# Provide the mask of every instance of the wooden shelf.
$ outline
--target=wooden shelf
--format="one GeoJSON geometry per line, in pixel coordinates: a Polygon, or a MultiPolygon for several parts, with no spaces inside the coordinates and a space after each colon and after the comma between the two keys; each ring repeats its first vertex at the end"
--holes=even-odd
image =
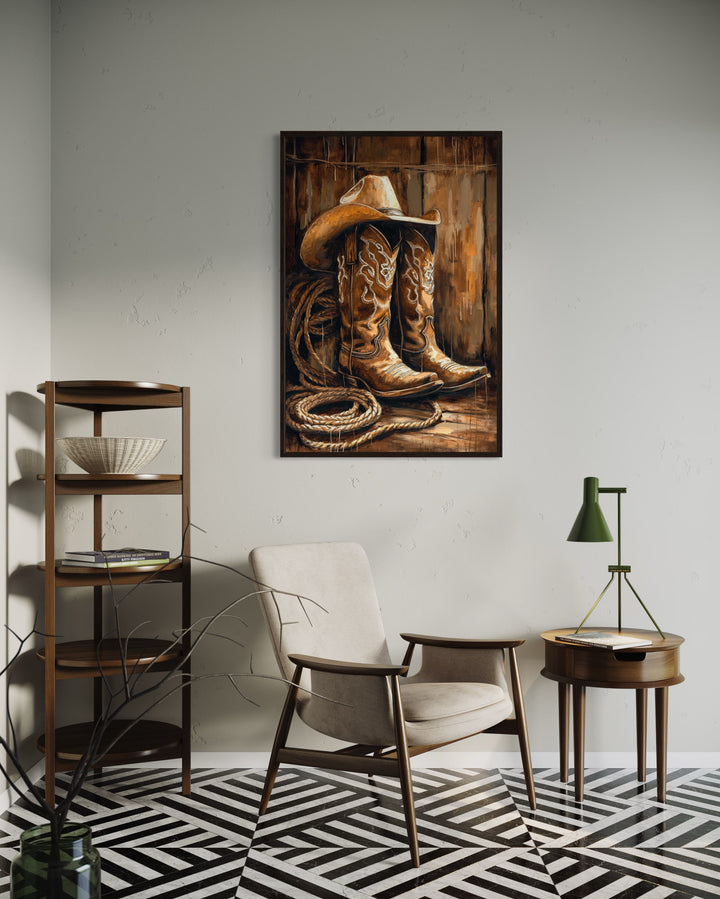
{"type": "MultiPolygon", "coordinates": [[[[55,474],[55,495],[180,495],[183,489],[182,475],[178,474],[55,474]]],[[[45,475],[38,474],[38,480],[45,481],[45,475]]]]}
{"type": "MultiPolygon", "coordinates": [[[[101,642],[99,653],[97,641],[91,640],[57,643],[55,647],[55,666],[58,679],[85,677],[110,676],[122,674],[122,661],[117,639],[108,639],[101,642]]],[[[181,647],[165,640],[133,638],[123,643],[126,647],[126,670],[131,673],[136,673],[152,663],[153,670],[163,671],[175,664],[181,655],[181,647]]],[[[45,646],[37,650],[37,657],[45,663],[46,657],[45,646]]]]}
{"type": "MultiPolygon", "coordinates": [[[[160,566],[155,565],[105,568],[97,568],[86,566],[73,566],[65,564],[57,563],[55,567],[55,583],[56,587],[89,586],[131,585],[144,581],[177,583],[182,580],[184,564],[182,560],[175,560],[160,566]],[[158,576],[152,578],[153,573],[158,576]]],[[[39,563],[38,568],[45,570],[45,563],[39,563]]]]}
{"type": "MultiPolygon", "coordinates": [[[[92,575],[101,574],[107,583],[108,573],[113,577],[120,573],[142,573],[172,571],[182,567],[182,560],[173,560],[159,565],[150,563],[139,565],[100,567],[76,565],[66,562],[57,562],[55,566],[56,573],[80,575],[92,575]]],[[[40,567],[44,568],[44,562],[40,567]]]]}
{"type": "MultiPolygon", "coordinates": [[[[55,403],[93,411],[102,411],[178,407],[182,405],[182,388],[174,385],[149,382],[119,381],[63,381],[55,383],[55,403]]],[[[45,394],[45,383],[37,386],[38,393],[45,394]]]]}
{"type": "MultiPolygon", "coordinates": [[[[135,474],[113,473],[59,473],[55,475],[56,482],[62,482],[90,483],[94,481],[98,481],[121,484],[127,484],[160,481],[181,481],[182,475],[178,474],[155,474],[151,473],[135,474]]],[[[38,475],[39,480],[45,480],[44,475],[38,475]]]]}
{"type": "MultiPolygon", "coordinates": [[[[38,744],[45,755],[45,802],[55,805],[55,773],[75,768],[94,730],[92,722],[56,729],[56,683],[75,678],[93,678],[92,707],[81,716],[102,720],[106,676],[124,674],[119,649],[110,641],[101,641],[108,629],[103,621],[108,587],[168,583],[176,588],[161,592],[164,601],[180,600],[177,625],[185,634],[191,626],[190,461],[190,388],[157,382],[93,380],[89,381],[46,381],[37,386],[45,398],[45,462],[42,476],[45,499],[45,562],[38,566],[44,571],[45,645],[39,654],[45,668],[45,731],[51,751],[45,754],[45,735],[38,744]],[[92,548],[99,549],[104,545],[104,496],[126,497],[134,495],[177,495],[180,501],[177,525],[185,556],[165,564],[99,568],[67,563],[59,557],[57,536],[57,496],[85,496],[92,509],[92,548]],[[56,407],[65,405],[91,413],[93,435],[100,438],[106,431],[106,412],[175,409],[174,422],[180,425],[180,473],[161,474],[60,473],[55,470],[56,436],[56,407]],[[78,599],[71,614],[80,616],[86,625],[83,641],[58,643],[55,635],[62,632],[65,609],[56,609],[57,588],[75,587],[89,602],[78,599]],[[100,661],[97,656],[98,645],[102,648],[100,661]]],[[[178,694],[181,727],[141,720],[102,761],[99,767],[157,758],[181,758],[183,794],[189,795],[191,787],[190,748],[191,699],[189,688],[178,694]]],[[[157,641],[133,638],[129,643],[127,670],[130,675],[147,669],[167,672],[180,664],[181,648],[168,649],[173,640],[157,641]]],[[[182,680],[190,677],[190,663],[182,665],[182,680]]],[[[108,745],[123,724],[109,731],[108,745]]]]}
{"type": "MultiPolygon", "coordinates": [[[[81,391],[116,392],[120,391],[129,392],[134,392],[140,395],[150,393],[179,393],[182,388],[175,385],[143,381],[101,380],[75,380],[55,382],[56,391],[81,391]]],[[[37,386],[38,392],[45,394],[45,386],[43,382],[37,386]]]]}
{"type": "MultiPolygon", "coordinates": [[[[136,722],[128,732],[101,760],[101,766],[130,763],[136,761],[179,757],[182,744],[182,730],[179,726],[145,719],[136,722]]],[[[75,766],[87,748],[94,729],[94,722],[85,722],[59,728],[55,730],[56,748],[55,757],[58,769],[75,766]]],[[[129,723],[126,719],[112,722],[103,745],[108,746],[129,723]]],[[[45,737],[43,733],[38,740],[37,748],[45,755],[45,737]]]]}

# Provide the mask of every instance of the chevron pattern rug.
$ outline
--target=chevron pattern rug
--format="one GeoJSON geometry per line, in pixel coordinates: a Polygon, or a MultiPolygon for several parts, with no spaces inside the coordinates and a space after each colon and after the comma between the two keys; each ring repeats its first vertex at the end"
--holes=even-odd
{"type": "MultiPolygon", "coordinates": [[[[529,897],[682,899],[720,896],[720,770],[678,769],[668,773],[668,803],[657,803],[652,773],[644,785],[636,783],[634,770],[586,770],[585,803],[575,804],[572,785],[560,783],[558,769],[536,770],[538,810],[529,811],[521,770],[415,769],[414,780],[422,865],[417,869],[410,864],[399,792],[395,781],[337,772],[281,769],[266,815],[258,822],[257,810],[264,774],[263,770],[194,770],[192,797],[180,795],[176,769],[112,769],[89,781],[76,808],[75,819],[89,823],[102,858],[103,899],[249,899],[255,897],[310,899],[377,897],[381,899],[497,899],[501,897],[529,897]]],[[[0,819],[0,897],[9,895],[9,863],[17,852],[20,832],[40,821],[21,800],[0,819]]]]}

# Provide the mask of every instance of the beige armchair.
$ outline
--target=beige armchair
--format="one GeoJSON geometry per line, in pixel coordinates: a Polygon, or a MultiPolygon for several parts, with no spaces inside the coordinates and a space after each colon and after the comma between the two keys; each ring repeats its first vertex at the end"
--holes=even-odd
{"type": "Polygon", "coordinates": [[[481,732],[518,734],[530,807],[535,809],[535,793],[523,702],[515,650],[524,640],[494,640],[454,639],[401,634],[409,644],[401,666],[391,663],[368,559],[362,547],[353,543],[319,543],[256,548],[249,554],[279,666],[290,684],[272,750],[259,812],[265,813],[280,763],[328,768],[399,777],[412,861],[419,866],[419,850],[409,758],[481,732]],[[308,725],[321,733],[353,745],[336,751],[307,750],[286,746],[294,712],[308,725]],[[413,652],[417,645],[422,647],[421,669],[412,676],[407,676],[413,652]]]}

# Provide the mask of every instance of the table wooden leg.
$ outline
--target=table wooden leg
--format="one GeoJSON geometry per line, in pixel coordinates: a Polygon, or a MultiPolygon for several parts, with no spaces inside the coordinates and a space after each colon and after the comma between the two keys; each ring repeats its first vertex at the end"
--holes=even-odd
{"type": "Polygon", "coordinates": [[[668,687],[656,687],[655,693],[656,737],[657,775],[657,793],[658,801],[665,802],[666,798],[667,768],[667,735],[668,713],[668,687]]]}
{"type": "Polygon", "coordinates": [[[646,736],[647,728],[646,724],[647,720],[647,689],[636,689],[636,720],[637,742],[637,779],[643,783],[646,779],[646,736]]]}
{"type": "Polygon", "coordinates": [[[569,684],[563,683],[558,683],[559,727],[560,778],[562,783],[567,783],[569,778],[569,698],[570,688],[569,684]]]}
{"type": "Polygon", "coordinates": [[[573,684],[573,722],[575,801],[582,802],[584,797],[584,749],[585,727],[585,698],[586,690],[585,685],[573,684]]]}

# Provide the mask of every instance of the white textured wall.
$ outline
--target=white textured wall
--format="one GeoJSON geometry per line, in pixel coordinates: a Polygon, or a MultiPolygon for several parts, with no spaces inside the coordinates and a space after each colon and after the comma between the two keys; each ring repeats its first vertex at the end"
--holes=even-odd
{"type": "MultiPolygon", "coordinates": [[[[342,538],[361,541],[371,556],[388,630],[525,636],[522,663],[533,748],[548,751],[556,747],[555,685],[541,678],[540,630],[577,622],[603,585],[615,548],[566,544],[586,474],[629,489],[624,508],[624,547],[637,587],[663,626],[688,638],[682,664],[688,681],[671,693],[670,750],[720,751],[720,722],[707,693],[715,675],[714,647],[720,619],[715,594],[718,386],[716,356],[718,325],[717,209],[720,200],[717,36],[720,7],[714,0],[535,0],[363,0],[362,4],[322,0],[134,0],[124,3],[65,0],[55,11],[53,52],[53,378],[157,379],[193,388],[193,519],[208,532],[196,536],[196,553],[244,567],[248,550],[256,544],[342,538]],[[279,139],[279,130],[503,130],[504,136],[504,452],[503,459],[279,459],[279,139]]],[[[195,690],[196,749],[267,749],[281,691],[254,685],[262,709],[243,707],[218,684],[195,690]]],[[[634,748],[632,694],[596,692],[589,698],[588,749],[625,751],[634,748]]],[[[236,587],[229,579],[197,570],[196,610],[212,610],[236,587]]],[[[274,670],[255,609],[248,609],[248,635],[259,669],[274,670]]],[[[116,513],[110,522],[118,538],[133,539],[153,514],[116,513]]],[[[229,646],[208,652],[199,667],[246,664],[229,646]]],[[[460,749],[512,748],[513,743],[485,737],[460,749]]],[[[609,599],[595,623],[613,622],[609,599]]],[[[645,624],[628,599],[628,623],[645,624]]],[[[84,512],[73,509],[70,518],[81,530],[84,512]]]]}
{"type": "MultiPolygon", "coordinates": [[[[35,479],[43,449],[43,411],[34,386],[50,372],[50,9],[45,0],[0,0],[0,405],[4,432],[0,444],[0,559],[0,627],[7,622],[20,636],[33,628],[35,612],[42,597],[42,578],[35,566],[42,553],[42,490],[35,479]]],[[[18,737],[26,738],[37,729],[36,711],[41,701],[41,673],[31,654],[18,668],[11,699],[18,737]]],[[[0,659],[3,665],[7,649],[13,655],[18,643],[3,629],[0,638],[0,659]]],[[[0,726],[5,735],[5,718],[0,709],[0,726]]],[[[26,757],[33,763],[37,757],[31,749],[26,757]]],[[[5,687],[0,692],[4,709],[5,687]]]]}

